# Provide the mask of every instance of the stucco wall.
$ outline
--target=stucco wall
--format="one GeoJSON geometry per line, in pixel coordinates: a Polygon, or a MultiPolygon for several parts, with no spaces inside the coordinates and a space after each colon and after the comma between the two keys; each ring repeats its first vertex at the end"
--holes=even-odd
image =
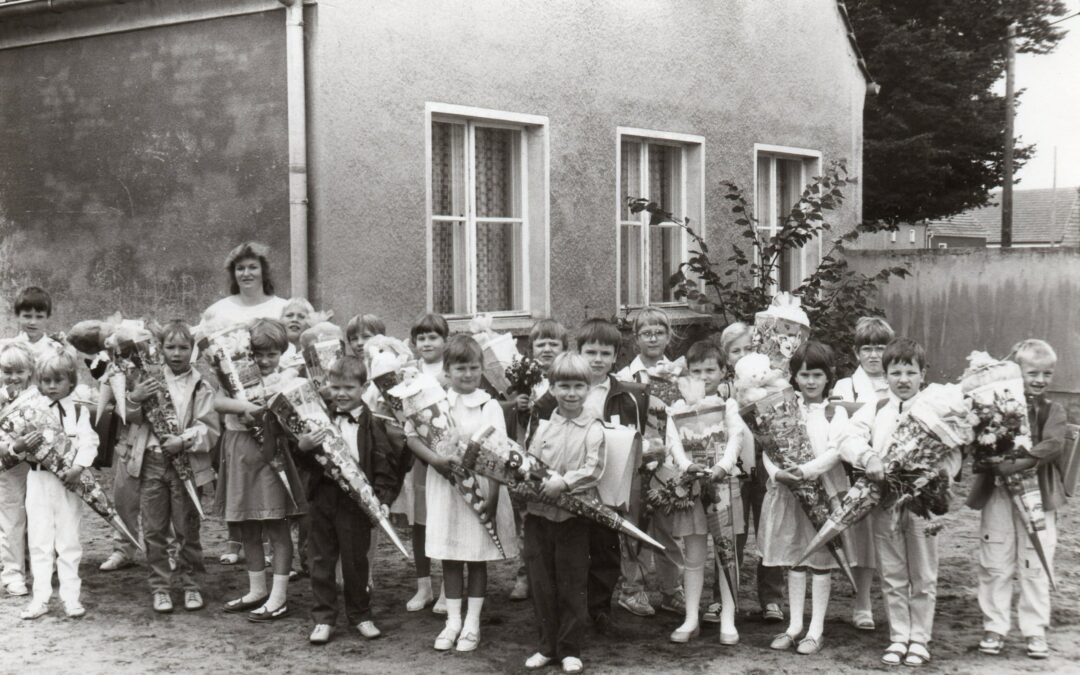
{"type": "MultiPolygon", "coordinates": [[[[288,175],[285,94],[284,11],[278,11],[83,37],[87,32],[116,31],[165,20],[165,12],[186,11],[179,3],[149,2],[102,6],[93,10],[39,14],[0,25],[0,298],[0,326],[7,335],[12,327],[8,303],[20,286],[40,284],[54,294],[56,329],[79,319],[115,313],[196,320],[198,312],[227,291],[223,265],[225,253],[240,240],[255,237],[272,245],[279,291],[288,294],[288,175]],[[16,47],[9,45],[60,37],[73,39],[16,47]]],[[[189,16],[208,10],[211,2],[190,6],[189,16]]]]}
{"type": "Polygon", "coordinates": [[[906,279],[893,279],[882,289],[882,304],[888,319],[899,334],[914,338],[927,347],[931,381],[954,380],[963,372],[969,352],[981,349],[1001,358],[1017,341],[1034,336],[1049,341],[1058,352],[1059,360],[1053,390],[1080,393],[1080,314],[1077,310],[1077,300],[1080,296],[1080,251],[1061,249],[971,249],[923,250],[909,253],[854,252],[849,256],[853,267],[865,273],[900,264],[909,264],[912,275],[906,279]]]}
{"type": "MultiPolygon", "coordinates": [[[[718,181],[731,178],[750,189],[754,177],[753,148],[756,142],[821,150],[825,161],[846,157],[854,175],[861,171],[861,118],[865,87],[833,1],[718,3],[708,0],[507,2],[503,0],[415,0],[397,3],[351,0],[318,4],[308,9],[313,291],[317,301],[344,316],[362,310],[385,315],[391,331],[401,333],[426,303],[424,102],[439,102],[547,116],[550,124],[551,304],[555,316],[574,324],[587,314],[610,316],[616,311],[615,166],[616,127],[623,126],[702,135],[706,140],[706,221],[714,244],[730,236],[732,228],[718,181]]],[[[851,225],[862,208],[857,187],[838,224],[851,225]]]]}

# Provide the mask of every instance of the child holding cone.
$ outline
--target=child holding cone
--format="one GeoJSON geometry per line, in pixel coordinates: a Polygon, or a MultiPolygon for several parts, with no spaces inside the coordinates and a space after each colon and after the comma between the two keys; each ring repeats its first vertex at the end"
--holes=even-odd
{"type": "MultiPolygon", "coordinates": [[[[434,643],[435,650],[473,651],[478,647],[480,636],[480,617],[487,585],[487,563],[516,555],[513,516],[507,489],[490,480],[473,475],[467,479],[477,481],[488,505],[489,522],[494,523],[502,546],[501,551],[471,507],[449,480],[451,465],[449,457],[438,448],[429,448],[419,439],[411,422],[406,425],[407,444],[428,466],[425,489],[428,506],[425,545],[427,555],[442,561],[447,602],[447,622],[434,643]],[[467,612],[463,622],[461,615],[463,596],[467,593],[467,612]],[[468,571],[468,586],[464,585],[466,567],[468,571]]],[[[505,435],[505,423],[500,404],[479,388],[483,366],[483,353],[479,344],[470,336],[458,335],[448,342],[444,356],[445,374],[450,383],[447,398],[454,427],[462,438],[467,438],[484,425],[490,425],[505,435]]]]}
{"type": "MultiPolygon", "coordinates": [[[[307,503],[289,453],[284,453],[285,472],[291,487],[286,487],[268,460],[275,448],[266,448],[254,437],[251,425],[263,425],[268,415],[262,406],[250,402],[230,398],[220,390],[215,397],[215,411],[225,416],[222,438],[222,454],[217,506],[228,523],[239,523],[248,571],[249,588],[247,593],[226,603],[223,610],[229,613],[246,612],[251,622],[269,622],[288,616],[287,589],[292,565],[293,547],[288,519],[306,513],[307,503]],[[269,594],[266,588],[263,532],[269,537],[273,552],[273,582],[269,594]]],[[[250,328],[251,351],[263,378],[276,373],[282,355],[288,346],[287,331],[279,320],[257,319],[250,328]]],[[[267,441],[277,440],[280,434],[266,434],[267,441]]]]}
{"type": "Polygon", "coordinates": [[[181,453],[187,453],[195,485],[200,487],[213,481],[210,453],[220,434],[220,419],[214,408],[214,390],[190,364],[195,339],[183,321],[172,321],[159,330],[156,336],[168,367],[164,374],[181,433],[177,436],[157,437],[143,413],[143,405],[159,391],[160,383],[148,377],[136,384],[127,397],[127,426],[124,432],[126,462],[118,470],[139,477],[140,513],[149,567],[149,580],[154,611],[167,614],[174,609],[170,591],[172,580],[178,579],[184,590],[184,608],[189,611],[202,609],[204,602],[193,574],[204,571],[200,534],[200,511],[185,487],[170,458],[181,453]],[[176,541],[175,570],[171,564],[167,547],[171,529],[176,541]]]}
{"type": "MultiPolygon", "coordinates": [[[[815,458],[792,470],[778,470],[767,456],[763,456],[763,464],[770,477],[762,511],[763,522],[762,549],[763,562],[766,566],[788,568],[787,578],[790,621],[786,631],[777,635],[770,645],[772,649],[784,651],[794,648],[801,654],[815,654],[822,648],[824,625],[831,587],[831,572],[839,566],[826,549],[820,549],[803,565],[798,561],[816,534],[815,529],[789,488],[806,481],[820,480],[829,494],[843,494],[849,486],[846,474],[841,466],[837,444],[848,421],[845,409],[838,407],[830,420],[827,416],[825,398],[834,378],[834,353],[828,346],[817,342],[810,342],[800,347],[791,360],[792,383],[799,391],[802,411],[806,419],[807,431],[815,458]],[[804,637],[799,640],[803,627],[808,571],[811,579],[811,620],[804,637]]],[[[844,533],[848,559],[854,567],[873,567],[873,542],[864,521],[844,533]]]]}
{"type": "MultiPolygon", "coordinates": [[[[918,516],[905,505],[886,508],[875,506],[870,516],[890,631],[890,644],[880,660],[887,665],[921,666],[931,661],[928,645],[932,637],[938,570],[937,538],[926,534],[927,520],[918,516]]],[[[868,479],[881,482],[885,476],[881,457],[887,448],[902,414],[909,409],[922,387],[926,369],[926,355],[922,346],[911,339],[896,338],[886,347],[882,360],[890,391],[888,400],[881,404],[863,406],[851,419],[840,442],[840,454],[855,467],[864,469],[868,479]]],[[[950,478],[959,471],[962,457],[958,448],[947,454],[942,467],[950,478]]]]}
{"type": "Polygon", "coordinates": [[[1000,477],[1037,467],[1039,490],[1045,515],[1045,529],[1037,532],[1047,562],[1051,568],[1057,541],[1055,512],[1065,501],[1062,479],[1066,413],[1061,404],[1045,399],[1053,378],[1057,357],[1052,347],[1042,340],[1030,339],[1015,345],[1009,358],[1020,366],[1028,408],[1027,412],[1032,433],[1030,457],[1005,461],[995,466],[993,473],[978,473],[966,503],[971,508],[981,510],[978,602],[984,616],[984,635],[978,651],[991,655],[1000,655],[1009,629],[1014,575],[1019,579],[1018,624],[1026,642],[1027,656],[1042,660],[1050,656],[1045,634],[1050,624],[1051,595],[1050,580],[1030,541],[1022,517],[1014,510],[1008,490],[1002,485],[1000,477]]]}

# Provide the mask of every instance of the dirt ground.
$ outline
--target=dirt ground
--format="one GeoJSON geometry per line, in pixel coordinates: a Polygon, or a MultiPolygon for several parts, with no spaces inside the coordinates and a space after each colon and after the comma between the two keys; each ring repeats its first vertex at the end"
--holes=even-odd
{"type": "MultiPolygon", "coordinates": [[[[9,673],[233,672],[245,669],[276,673],[310,672],[377,673],[524,673],[523,660],[534,651],[534,618],[530,603],[507,600],[516,567],[511,561],[492,565],[480,649],[468,655],[435,652],[431,646],[443,622],[429,611],[407,614],[403,606],[415,589],[411,566],[385,540],[379,546],[375,576],[374,607],[383,638],[367,642],[341,621],[334,640],[323,648],[308,645],[310,582],[301,579],[290,587],[291,618],[260,626],[221,611],[221,603],[247,591],[243,566],[226,567],[217,563],[225,535],[221,521],[209,520],[202,531],[207,567],[202,583],[208,607],[201,612],[158,615],[152,611],[144,568],[138,566],[107,574],[96,569],[111,550],[110,528],[90,512],[84,516],[83,601],[89,613],[80,620],[67,620],[55,596],[50,614],[36,621],[21,621],[18,615],[26,599],[0,596],[0,672],[9,673]]],[[[616,616],[625,635],[619,638],[592,637],[583,654],[588,673],[699,673],[725,671],[748,673],[841,673],[889,670],[878,661],[888,639],[879,595],[875,604],[876,632],[858,632],[848,624],[853,594],[849,585],[835,577],[823,652],[811,657],[770,651],[767,644],[782,626],[762,622],[753,594],[753,559],[747,559],[741,597],[740,644],[734,648],[719,646],[716,626],[688,645],[671,645],[666,637],[682,620],[672,614],[640,619],[616,609],[616,616]]],[[[1055,561],[1059,591],[1053,607],[1052,658],[1047,663],[1026,659],[1019,634],[1009,635],[1006,653],[999,657],[981,656],[974,647],[981,635],[981,617],[976,601],[977,513],[961,508],[948,516],[942,539],[933,663],[922,670],[935,673],[1080,672],[1080,534],[1074,505],[1059,514],[1060,540],[1055,561]]]]}

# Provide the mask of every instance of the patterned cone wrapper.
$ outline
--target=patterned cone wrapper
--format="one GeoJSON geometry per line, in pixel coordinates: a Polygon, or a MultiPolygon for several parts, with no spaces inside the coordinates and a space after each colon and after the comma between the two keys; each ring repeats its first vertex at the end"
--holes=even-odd
{"type": "MultiPolygon", "coordinates": [[[[159,441],[169,436],[178,436],[183,432],[165,374],[166,364],[153,336],[148,333],[135,340],[119,340],[114,351],[113,363],[129,363],[132,370],[157,382],[160,390],[142,404],[143,413],[159,441]]],[[[193,471],[187,453],[181,452],[170,456],[170,460],[180,479],[200,518],[205,520],[205,514],[195,484],[193,471]]]]}
{"type": "Polygon", "coordinates": [[[508,333],[478,333],[476,338],[483,351],[483,374],[490,384],[498,391],[504,395],[508,395],[511,384],[505,372],[520,355],[517,350],[516,343],[512,335],[508,333]]]}
{"type": "MultiPolygon", "coordinates": [[[[736,476],[730,476],[720,481],[713,481],[707,473],[699,478],[707,524],[714,543],[715,554],[732,598],[737,601],[740,582],[735,539],[744,527],[740,482],[736,476]]],[[[724,403],[703,403],[684,410],[669,409],[668,423],[674,426],[686,453],[693,463],[703,466],[710,471],[724,451],[727,440],[724,403]]]]}
{"type": "Polygon", "coordinates": [[[1056,584],[1053,573],[1039,534],[1046,528],[1045,515],[1036,469],[1032,468],[1026,471],[1016,473],[1003,477],[1003,483],[1010,497],[1011,502],[1017,513],[1023,516],[1026,533],[1046,573],[1052,589],[1056,591],[1056,584]]]}
{"type": "Polygon", "coordinates": [[[804,553],[800,563],[823,544],[831,543],[842,532],[865,517],[879,504],[887,506],[900,505],[918,496],[922,487],[939,474],[939,465],[947,453],[970,442],[972,434],[969,418],[970,410],[959,385],[930,384],[901,416],[881,459],[886,476],[885,483],[878,483],[862,476],[856,479],[823,525],[814,524],[820,530],[804,553]],[[885,489],[891,481],[903,489],[901,495],[894,489],[885,489]]]}
{"type": "MultiPolygon", "coordinates": [[[[453,452],[448,442],[451,431],[454,427],[445,391],[434,378],[424,375],[417,376],[393,388],[389,393],[401,402],[403,415],[409,421],[420,440],[433,452],[446,456],[453,452]]],[[[488,502],[481,491],[476,477],[466,468],[458,467],[453,470],[449,480],[477,517],[500,552],[505,558],[505,550],[498,535],[496,524],[488,514],[488,502]]]]}
{"type": "Polygon", "coordinates": [[[785,318],[772,314],[767,310],[756,315],[751,337],[751,347],[753,351],[766,355],[769,359],[772,367],[782,372],[786,375],[790,374],[790,359],[807,338],[808,329],[790,318],[785,318]]]}
{"type": "Polygon", "coordinates": [[[295,438],[318,429],[325,429],[328,433],[324,443],[312,451],[316,460],[344,492],[357,503],[372,522],[380,527],[407,559],[411,557],[398,535],[381,509],[381,505],[369,481],[352,456],[347,443],[331,420],[321,397],[310,381],[297,379],[284,386],[282,391],[272,397],[269,403],[269,409],[280,421],[284,429],[295,438]]]}
{"type": "MultiPolygon", "coordinates": [[[[773,441],[765,445],[764,451],[772,463],[782,470],[793,470],[815,457],[806,428],[805,417],[794,390],[789,386],[753,403],[751,412],[758,429],[773,441]]],[[[820,530],[828,520],[831,506],[826,489],[820,480],[804,480],[788,488],[795,497],[815,529],[820,530]]],[[[839,542],[829,541],[827,545],[831,555],[854,586],[853,574],[845,553],[839,542]]]]}
{"type": "Polygon", "coordinates": [[[321,389],[326,385],[327,374],[332,363],[344,355],[344,347],[339,339],[326,339],[309,344],[303,348],[303,361],[305,366],[307,378],[312,382],[317,391],[321,389]]]}
{"type": "Polygon", "coordinates": [[[485,426],[478,430],[467,443],[460,443],[457,448],[461,466],[508,486],[512,493],[527,501],[554,505],[577,516],[585,517],[616,532],[628,535],[660,550],[665,550],[661,544],[635,526],[615,510],[601,502],[594,492],[577,494],[563,493],[553,502],[542,495],[543,483],[554,473],[539,458],[526,452],[519,444],[499,433],[492,426],[485,426]]]}
{"type": "MultiPolygon", "coordinates": [[[[0,430],[12,437],[17,437],[36,430],[41,432],[45,439],[37,449],[27,454],[26,459],[35,462],[58,477],[73,466],[74,452],[56,414],[50,408],[50,400],[31,387],[23,392],[0,412],[0,430]]],[[[130,531],[124,523],[110,500],[89,469],[83,471],[80,484],[72,491],[96,513],[102,517],[141,550],[145,550],[142,544],[130,531]]]]}

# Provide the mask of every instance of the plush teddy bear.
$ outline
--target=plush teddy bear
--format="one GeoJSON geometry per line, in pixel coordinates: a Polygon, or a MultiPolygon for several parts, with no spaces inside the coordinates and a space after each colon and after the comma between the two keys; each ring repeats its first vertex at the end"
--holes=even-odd
{"type": "Polygon", "coordinates": [[[771,366],[769,357],[763,354],[754,353],[742,357],[735,366],[735,383],[736,395],[740,405],[746,405],[754,403],[773,393],[790,386],[783,373],[771,366]]]}

